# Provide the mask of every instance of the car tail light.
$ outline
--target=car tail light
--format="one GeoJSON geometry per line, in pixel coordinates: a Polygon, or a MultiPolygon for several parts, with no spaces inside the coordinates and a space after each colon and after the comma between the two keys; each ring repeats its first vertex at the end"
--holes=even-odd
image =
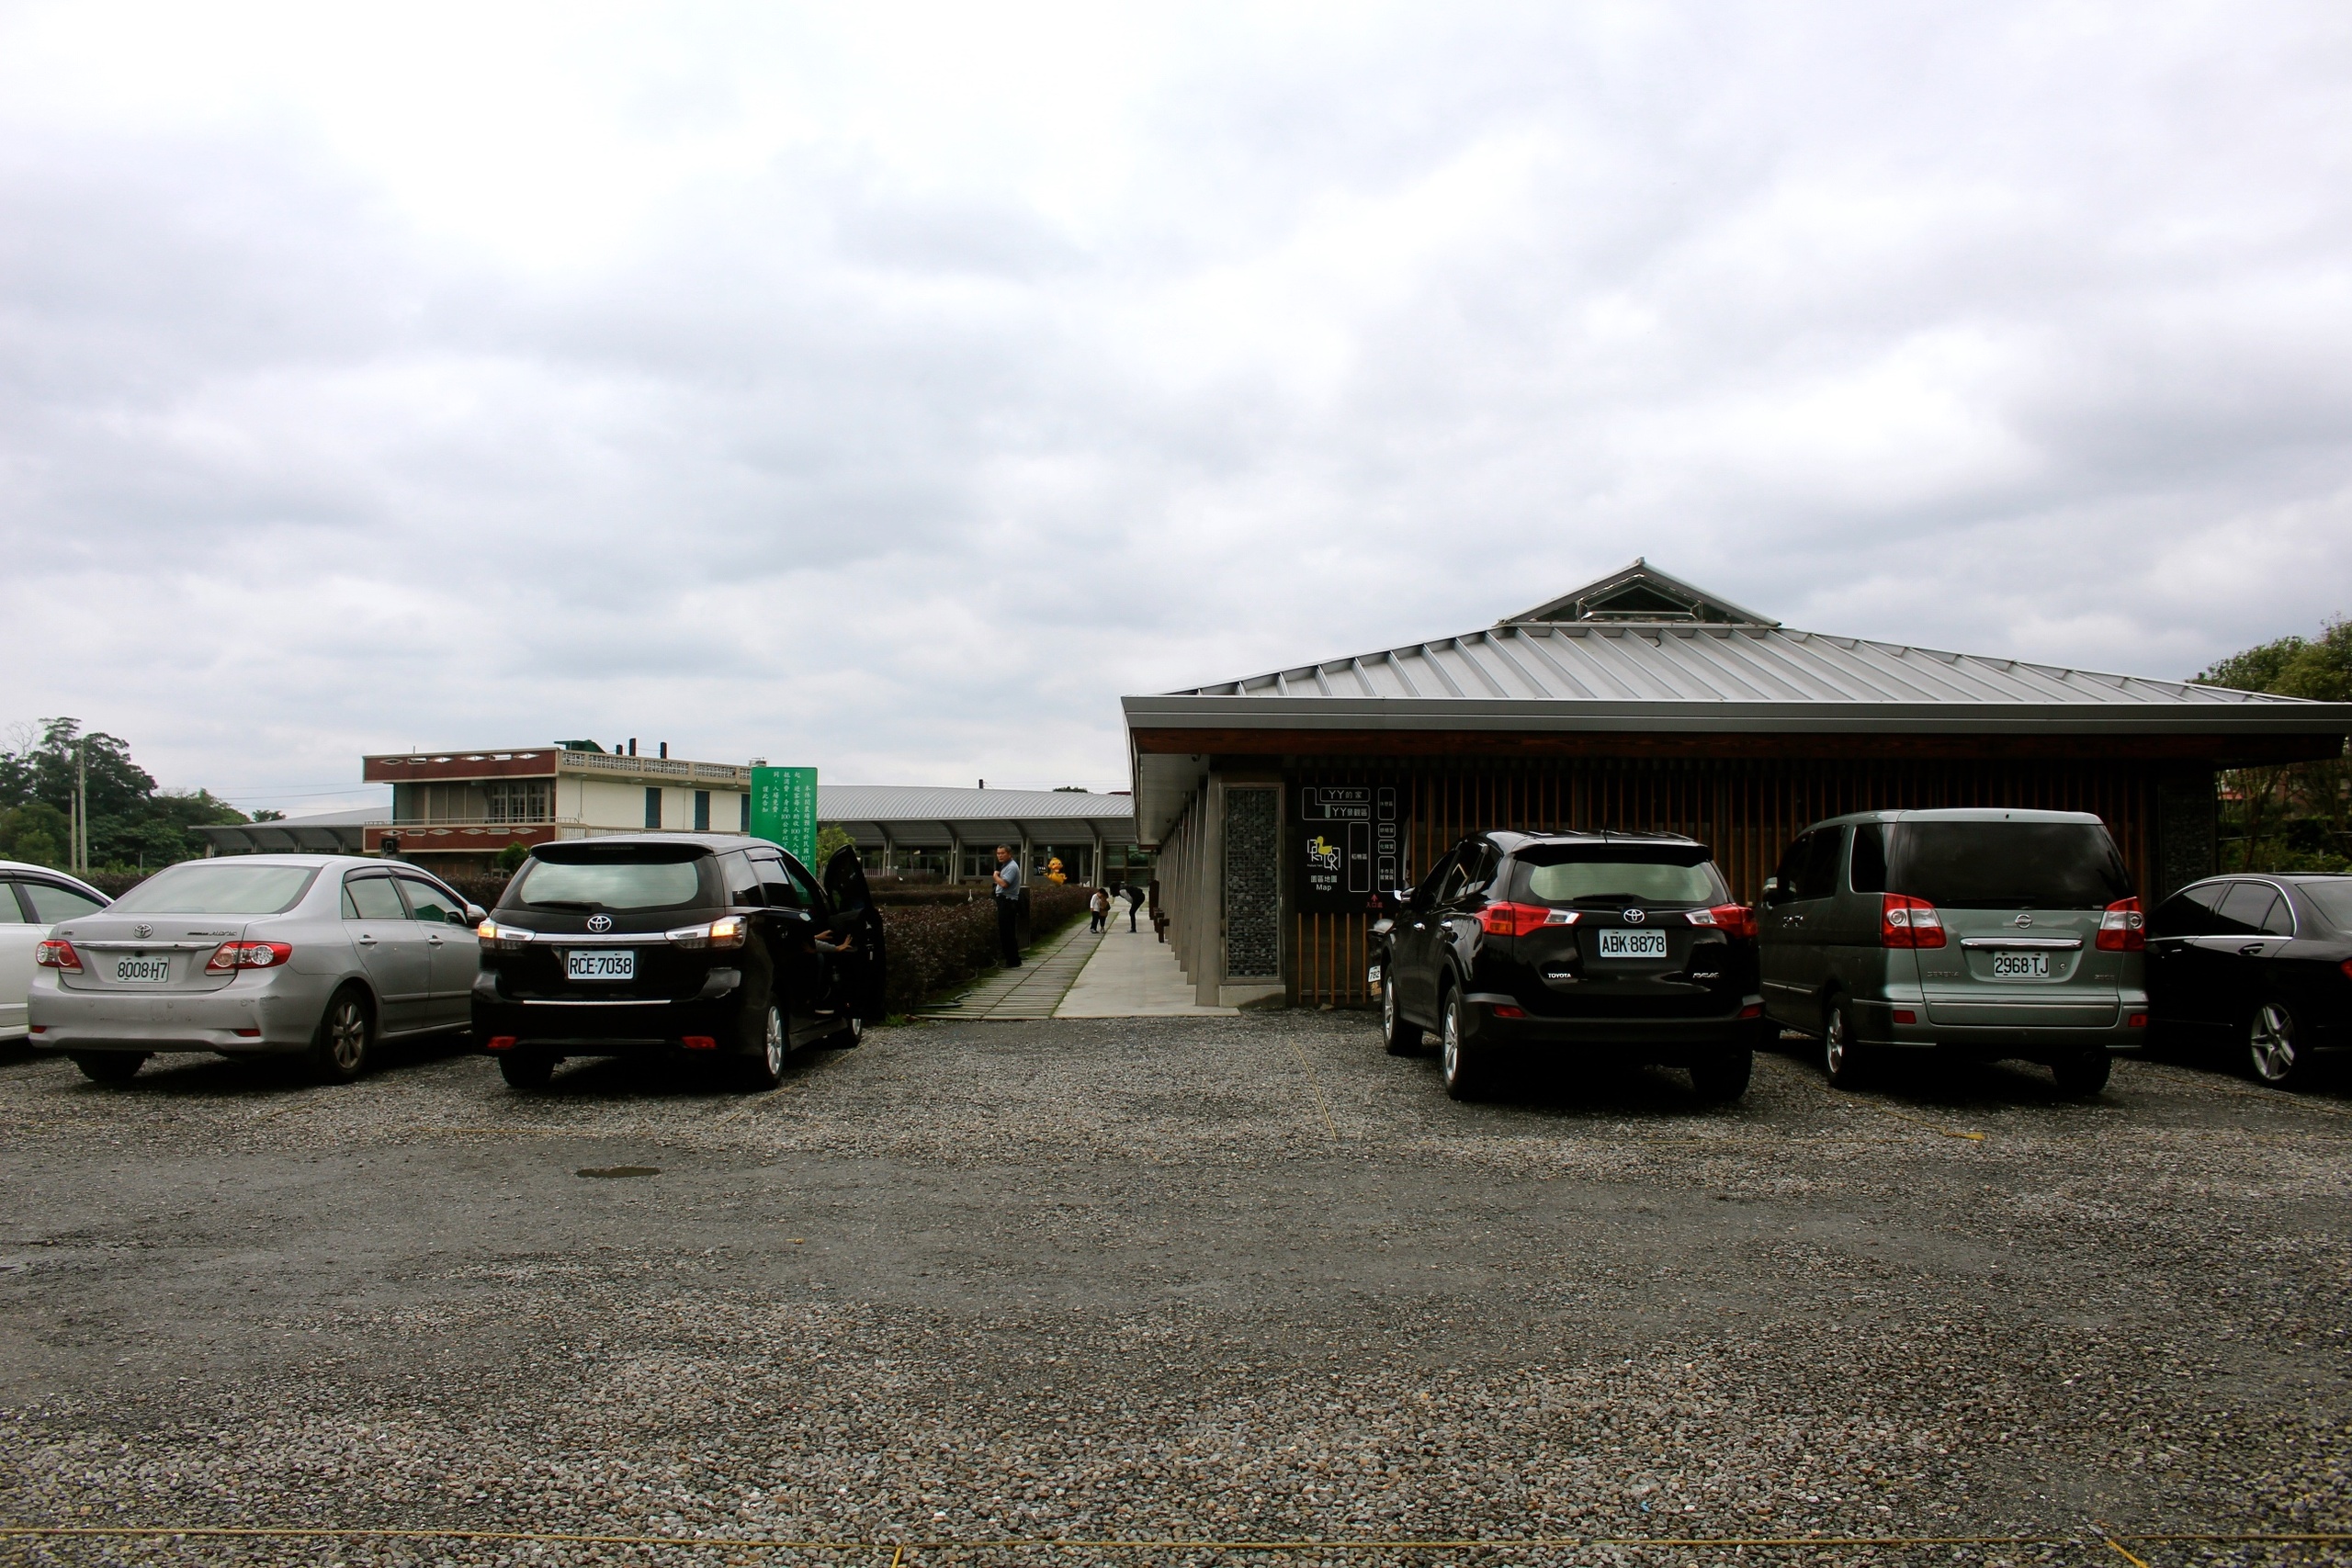
{"type": "Polygon", "coordinates": [[[70,942],[60,940],[47,940],[39,944],[35,952],[35,962],[38,966],[80,973],[83,969],[82,961],[70,942]]]}
{"type": "Polygon", "coordinates": [[[1526,1016],[1524,1010],[1516,1006],[1504,1004],[1495,1004],[1490,1007],[1491,1016],[1497,1019],[1509,1020],[1523,1020],[1526,1016]]]}
{"type": "Polygon", "coordinates": [[[232,1031],[233,1035],[239,1038],[260,1038],[262,1032],[259,1028],[236,1028],[232,1031]]]}
{"type": "Polygon", "coordinates": [[[513,1048],[516,1043],[516,1036],[492,1036],[485,1041],[485,1048],[490,1051],[501,1051],[513,1048]]]}
{"type": "Polygon", "coordinates": [[[1530,933],[1544,926],[1555,912],[1547,907],[1507,902],[1487,904],[1479,912],[1478,917],[1482,931],[1493,935],[1518,936],[1530,933]]]}
{"type": "Polygon", "coordinates": [[[498,951],[518,951],[534,938],[535,933],[526,930],[500,925],[492,919],[486,919],[477,928],[476,934],[483,948],[498,951]]]}
{"type": "Polygon", "coordinates": [[[2102,915],[2096,939],[2098,950],[2132,952],[2143,951],[2145,947],[2145,917],[2139,900],[2134,897],[2110,903],[2102,915]]]}
{"type": "Polygon", "coordinates": [[[1688,918],[1691,925],[1721,929],[1728,937],[1752,939],[1758,933],[1754,908],[1743,905],[1732,904],[1689,911],[1688,918]]]}
{"type": "Polygon", "coordinates": [[[683,1036],[682,1043],[685,1048],[702,1050],[715,1049],[717,1045],[716,1037],[697,1035],[683,1036]]]}
{"type": "Polygon", "coordinates": [[[672,945],[691,950],[708,948],[737,948],[743,945],[746,934],[746,922],[743,917],[729,916],[707,924],[677,928],[665,931],[665,940],[672,945]]]}
{"type": "Polygon", "coordinates": [[[1761,1018],[1764,1010],[1759,1002],[1744,1005],[1737,1015],[1740,1020],[1748,1020],[1761,1018]]]}
{"type": "Polygon", "coordinates": [[[1905,895],[1883,893],[1881,945],[1890,948],[1942,948],[1946,943],[1946,934],[1939,913],[1928,901],[1905,895]]]}
{"type": "Polygon", "coordinates": [[[291,946],[282,942],[252,942],[231,941],[220,944],[205,964],[206,972],[217,974],[249,969],[264,969],[282,966],[291,960],[291,946]]]}
{"type": "Polygon", "coordinates": [[[2352,979],[2352,959],[2347,959],[2339,967],[2348,979],[2352,979]]]}
{"type": "Polygon", "coordinates": [[[2143,1012],[2129,1014],[2127,1020],[2127,1027],[2137,1029],[2143,1029],[2147,1027],[2148,1021],[2148,1014],[2143,1012]]]}
{"type": "Polygon", "coordinates": [[[1908,1009],[1897,1009],[1893,1011],[1893,1022],[1896,1024],[1917,1024],[1917,1010],[1908,1009]]]}

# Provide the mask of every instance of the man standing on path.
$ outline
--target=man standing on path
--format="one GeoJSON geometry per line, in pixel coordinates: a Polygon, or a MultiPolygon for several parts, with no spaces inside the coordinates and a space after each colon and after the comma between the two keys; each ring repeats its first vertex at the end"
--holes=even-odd
{"type": "Polygon", "coordinates": [[[1023,881],[1023,869],[1008,846],[999,845],[996,850],[997,864],[993,876],[993,889],[1001,962],[1007,967],[1020,967],[1022,963],[1017,928],[1023,881]]]}
{"type": "Polygon", "coordinates": [[[1145,895],[1142,889],[1131,883],[1124,889],[1125,900],[1129,905],[1131,934],[1136,931],[1136,913],[1144,899],[1145,895]]]}

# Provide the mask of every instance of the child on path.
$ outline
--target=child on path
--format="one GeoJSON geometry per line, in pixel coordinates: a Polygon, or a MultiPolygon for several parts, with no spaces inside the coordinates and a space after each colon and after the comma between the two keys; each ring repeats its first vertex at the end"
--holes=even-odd
{"type": "Polygon", "coordinates": [[[1090,916],[1090,932],[1100,933],[1105,931],[1110,903],[1108,895],[1098,887],[1092,894],[1089,901],[1090,916]]]}

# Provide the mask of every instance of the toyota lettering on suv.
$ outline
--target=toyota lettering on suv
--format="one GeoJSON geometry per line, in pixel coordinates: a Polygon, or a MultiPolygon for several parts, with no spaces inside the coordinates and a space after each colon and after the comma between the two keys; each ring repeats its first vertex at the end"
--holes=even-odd
{"type": "Polygon", "coordinates": [[[1729,1101],[1746,1091],[1761,1011],[1752,911],[1736,902],[1705,846],[1682,836],[1606,831],[1537,833],[1496,830],[1464,840],[1408,896],[1388,895],[1386,914],[1373,929],[1372,977],[1381,998],[1384,1037],[1392,1055],[1416,1053],[1427,1029],[1437,1032],[1445,1089],[1456,1099],[1473,1096],[1510,1059],[1636,1063],[1686,1067],[1701,1098],[1729,1101]]]}
{"type": "Polygon", "coordinates": [[[677,1053],[724,1062],[745,1089],[774,1088],[792,1050],[822,1043],[855,1045],[865,1023],[880,1020],[887,961],[882,927],[854,849],[837,852],[820,886],[797,860],[771,843],[722,835],[646,834],[555,843],[534,851],[480,930],[483,970],[473,992],[473,1031],[515,1088],[540,1088],[565,1057],[677,1053]]]}

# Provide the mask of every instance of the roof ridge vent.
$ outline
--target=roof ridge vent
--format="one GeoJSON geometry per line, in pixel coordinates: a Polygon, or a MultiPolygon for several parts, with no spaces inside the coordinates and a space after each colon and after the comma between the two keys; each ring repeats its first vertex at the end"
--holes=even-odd
{"type": "Polygon", "coordinates": [[[1779,623],[1681,581],[1638,558],[1629,566],[1528,611],[1507,617],[1496,624],[1602,622],[1660,624],[1706,624],[1778,626],[1779,623]]]}

